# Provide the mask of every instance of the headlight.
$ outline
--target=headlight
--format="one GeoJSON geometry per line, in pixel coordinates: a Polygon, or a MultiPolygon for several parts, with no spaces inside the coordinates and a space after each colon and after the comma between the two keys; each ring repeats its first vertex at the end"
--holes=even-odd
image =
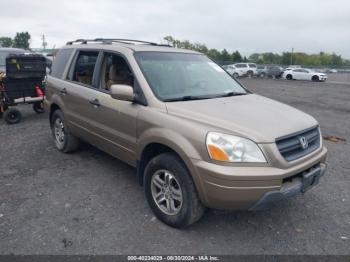
{"type": "Polygon", "coordinates": [[[229,135],[213,132],[209,132],[207,136],[206,143],[209,154],[211,159],[219,161],[232,162],[246,162],[265,163],[267,162],[261,150],[257,144],[250,140],[236,136],[229,135]]]}

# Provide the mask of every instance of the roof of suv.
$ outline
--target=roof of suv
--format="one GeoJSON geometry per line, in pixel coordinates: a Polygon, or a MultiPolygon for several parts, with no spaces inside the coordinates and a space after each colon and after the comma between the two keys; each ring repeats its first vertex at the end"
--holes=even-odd
{"type": "Polygon", "coordinates": [[[8,48],[0,47],[0,51],[11,52],[31,52],[28,50],[17,48],[8,48]]]}
{"type": "Polygon", "coordinates": [[[69,42],[62,48],[87,48],[102,49],[110,50],[114,47],[124,47],[136,52],[142,51],[161,52],[176,52],[187,53],[200,54],[199,52],[187,49],[175,48],[171,46],[164,45],[148,42],[137,40],[124,40],[102,39],[88,40],[81,39],[69,42]]]}

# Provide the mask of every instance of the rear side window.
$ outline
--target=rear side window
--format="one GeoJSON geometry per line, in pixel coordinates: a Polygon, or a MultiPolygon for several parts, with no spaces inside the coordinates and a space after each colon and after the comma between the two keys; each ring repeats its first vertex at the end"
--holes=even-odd
{"type": "Polygon", "coordinates": [[[81,51],[78,56],[76,60],[76,62],[73,73],[72,78],[73,81],[81,83],[87,85],[92,85],[92,82],[95,66],[99,52],[95,51],[81,51]]]}
{"type": "Polygon", "coordinates": [[[9,53],[7,52],[1,52],[0,50],[0,66],[5,66],[6,64],[6,58],[9,53]]]}
{"type": "Polygon", "coordinates": [[[257,64],[249,64],[249,67],[254,68],[258,67],[255,65],[257,64]]]}
{"type": "Polygon", "coordinates": [[[68,61],[73,51],[73,49],[60,49],[56,55],[52,65],[51,75],[54,77],[58,78],[62,78],[63,77],[63,73],[66,67],[68,61]]]}
{"type": "Polygon", "coordinates": [[[245,64],[236,64],[235,67],[240,68],[244,68],[248,66],[245,64]]]}

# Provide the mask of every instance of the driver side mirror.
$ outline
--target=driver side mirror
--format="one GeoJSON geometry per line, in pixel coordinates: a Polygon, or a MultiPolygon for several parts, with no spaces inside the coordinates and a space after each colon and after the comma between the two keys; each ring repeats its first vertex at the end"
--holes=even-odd
{"type": "Polygon", "coordinates": [[[133,87],[132,87],[128,85],[119,84],[115,84],[110,87],[110,94],[112,98],[124,101],[134,102],[134,92],[133,87]]]}

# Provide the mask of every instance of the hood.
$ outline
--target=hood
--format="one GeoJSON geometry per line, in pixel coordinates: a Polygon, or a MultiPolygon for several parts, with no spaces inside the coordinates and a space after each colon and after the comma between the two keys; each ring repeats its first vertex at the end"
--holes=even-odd
{"type": "Polygon", "coordinates": [[[218,131],[242,136],[250,139],[258,143],[274,143],[276,138],[309,128],[317,125],[317,121],[309,115],[292,107],[270,99],[254,94],[247,95],[221,98],[201,100],[174,102],[170,102],[166,103],[169,114],[203,124],[207,126],[209,131],[218,131]]]}

